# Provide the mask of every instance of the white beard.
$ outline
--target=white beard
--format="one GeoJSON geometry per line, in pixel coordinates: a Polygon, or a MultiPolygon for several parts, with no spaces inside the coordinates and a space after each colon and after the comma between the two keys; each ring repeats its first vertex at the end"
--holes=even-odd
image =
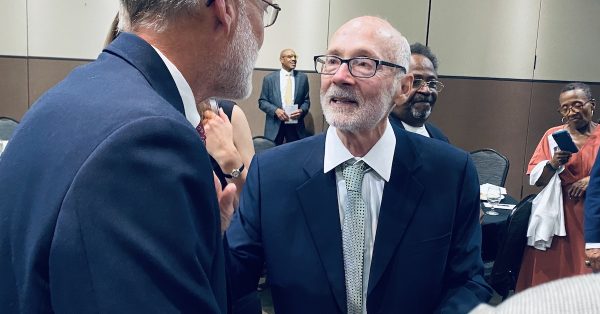
{"type": "Polygon", "coordinates": [[[258,56],[259,46],[258,42],[252,31],[252,27],[248,16],[245,12],[245,5],[243,1],[239,13],[239,22],[236,28],[230,50],[227,51],[221,65],[217,70],[216,82],[218,82],[217,91],[217,97],[232,99],[244,99],[250,96],[252,89],[252,74],[254,65],[258,56]]]}
{"type": "Polygon", "coordinates": [[[431,107],[424,111],[420,111],[413,107],[411,109],[411,113],[414,118],[420,120],[427,120],[431,113],[431,107]]]}
{"type": "Polygon", "coordinates": [[[393,105],[393,94],[398,83],[394,82],[390,88],[382,88],[379,96],[373,99],[367,100],[360,95],[352,88],[342,88],[336,85],[331,85],[327,91],[321,95],[321,103],[326,121],[331,125],[343,131],[357,131],[374,129],[378,123],[388,115],[393,105]],[[349,98],[355,100],[358,105],[349,105],[345,107],[337,106],[333,106],[329,104],[332,98],[349,98]]]}

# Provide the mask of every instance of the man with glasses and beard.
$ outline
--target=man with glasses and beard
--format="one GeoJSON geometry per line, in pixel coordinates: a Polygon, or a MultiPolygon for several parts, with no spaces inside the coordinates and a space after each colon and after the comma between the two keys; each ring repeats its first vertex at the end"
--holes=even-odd
{"type": "Polygon", "coordinates": [[[437,80],[438,59],[428,47],[418,43],[416,43],[410,46],[411,52],[409,71],[414,77],[413,87],[410,96],[407,101],[401,104],[397,104],[390,115],[390,121],[392,125],[421,135],[449,142],[448,138],[442,133],[442,131],[431,123],[427,121],[437,100],[438,93],[443,89],[444,85],[437,80]]]}
{"type": "Polygon", "coordinates": [[[406,74],[410,53],[406,39],[385,20],[365,15],[347,22],[332,36],[327,53],[314,57],[315,69],[321,76],[321,101],[325,117],[330,126],[326,133],[277,147],[254,157],[240,201],[240,206],[226,232],[234,300],[255,291],[265,261],[276,313],[465,313],[491,296],[491,290],[483,279],[483,266],[480,255],[481,233],[479,222],[479,187],[475,168],[468,154],[441,142],[391,127],[387,117],[396,100],[406,100],[411,92],[412,74],[406,74]]]}
{"type": "Polygon", "coordinates": [[[226,211],[233,211],[235,187],[231,184],[222,191],[212,172],[207,153],[201,139],[196,103],[211,97],[244,98],[251,92],[251,75],[256,57],[263,40],[263,27],[273,24],[280,8],[269,0],[120,0],[120,34],[99,56],[97,60],[75,70],[64,80],[41,97],[23,119],[0,163],[0,313],[225,313],[227,309],[224,259],[219,205],[226,211]]]}

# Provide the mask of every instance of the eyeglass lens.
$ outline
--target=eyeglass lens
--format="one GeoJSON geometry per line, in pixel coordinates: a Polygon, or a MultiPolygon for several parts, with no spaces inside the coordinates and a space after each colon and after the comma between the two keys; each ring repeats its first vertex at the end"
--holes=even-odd
{"type": "Polygon", "coordinates": [[[419,89],[427,85],[429,89],[438,91],[439,92],[444,86],[441,82],[436,80],[432,80],[426,81],[422,79],[414,79],[414,80],[413,84],[414,88],[419,89]]]}
{"type": "Polygon", "coordinates": [[[335,74],[340,67],[342,63],[348,63],[349,70],[350,74],[356,77],[361,77],[365,78],[372,77],[375,73],[377,69],[377,61],[372,59],[366,58],[354,58],[346,60],[342,60],[341,58],[334,56],[323,56],[316,59],[316,70],[321,74],[335,74]]]}

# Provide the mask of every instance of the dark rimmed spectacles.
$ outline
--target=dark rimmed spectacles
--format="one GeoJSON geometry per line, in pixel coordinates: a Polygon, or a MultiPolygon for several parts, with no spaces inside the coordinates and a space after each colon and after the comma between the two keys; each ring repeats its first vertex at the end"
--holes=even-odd
{"type": "Polygon", "coordinates": [[[427,86],[429,89],[438,93],[444,88],[444,84],[441,82],[437,80],[427,80],[415,78],[413,82],[413,88],[418,90],[419,89],[425,86],[427,86]]]}
{"type": "MultiPolygon", "coordinates": [[[[266,4],[265,8],[264,6],[263,23],[264,27],[268,27],[274,24],[278,16],[279,11],[281,11],[281,7],[278,4],[269,2],[269,1],[264,0],[260,0],[266,4]]],[[[206,6],[210,6],[214,1],[215,0],[207,0],[206,5],[206,6]]]]}
{"type": "Polygon", "coordinates": [[[315,70],[320,74],[325,75],[333,75],[337,72],[341,65],[345,63],[348,65],[348,69],[351,75],[358,78],[368,78],[373,77],[382,65],[385,66],[401,69],[406,74],[406,69],[402,66],[392,63],[367,57],[356,57],[348,59],[343,59],[334,55],[320,55],[314,57],[315,70]]]}
{"type": "Polygon", "coordinates": [[[585,102],[577,101],[576,101],[570,104],[565,104],[560,106],[557,111],[562,115],[565,116],[572,110],[575,109],[580,110],[586,105],[589,103],[594,103],[596,99],[590,99],[585,102]]]}

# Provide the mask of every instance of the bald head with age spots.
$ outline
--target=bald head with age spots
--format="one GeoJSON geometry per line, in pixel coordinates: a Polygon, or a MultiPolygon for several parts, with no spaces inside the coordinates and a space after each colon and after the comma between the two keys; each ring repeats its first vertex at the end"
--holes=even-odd
{"type": "MultiPolygon", "coordinates": [[[[321,102],[326,120],[331,125],[342,131],[353,132],[369,131],[376,130],[382,134],[385,129],[387,116],[394,106],[394,99],[405,100],[410,89],[412,78],[405,76],[401,69],[388,66],[380,65],[373,77],[367,78],[355,78],[349,71],[347,64],[342,64],[334,75],[322,75],[321,80],[321,102]]],[[[388,22],[378,17],[362,16],[351,20],[340,27],[332,37],[326,55],[334,55],[344,59],[359,57],[365,57],[390,62],[408,68],[409,64],[410,49],[407,40],[388,22]]]]}

